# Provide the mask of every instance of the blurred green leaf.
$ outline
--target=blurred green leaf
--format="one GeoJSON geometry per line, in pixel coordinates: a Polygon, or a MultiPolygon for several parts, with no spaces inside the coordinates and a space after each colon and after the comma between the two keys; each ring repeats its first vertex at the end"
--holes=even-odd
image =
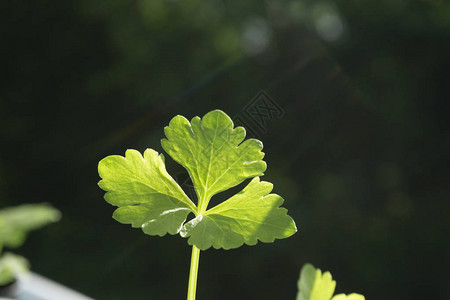
{"type": "Polygon", "coordinates": [[[12,253],[6,253],[0,257],[0,286],[5,285],[9,283],[14,281],[15,277],[16,279],[18,275],[28,272],[29,268],[29,264],[27,260],[23,257],[12,253]]]}
{"type": "Polygon", "coordinates": [[[18,206],[5,208],[0,211],[0,246],[4,246],[14,248],[21,246],[25,240],[26,236],[29,231],[38,229],[47,224],[58,221],[60,218],[60,213],[58,210],[47,204],[25,204],[18,206]]]}

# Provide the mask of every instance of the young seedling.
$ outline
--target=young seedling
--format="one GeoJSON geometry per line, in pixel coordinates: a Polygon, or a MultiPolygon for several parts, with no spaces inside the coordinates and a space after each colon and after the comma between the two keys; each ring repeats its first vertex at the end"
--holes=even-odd
{"type": "Polygon", "coordinates": [[[359,294],[354,293],[347,295],[343,294],[339,294],[332,297],[335,291],[336,283],[332,278],[330,272],[326,272],[322,273],[320,269],[316,269],[313,265],[309,264],[305,264],[301,270],[300,277],[298,281],[298,289],[297,300],[361,300],[365,300],[365,297],[359,294]]]}
{"type": "Polygon", "coordinates": [[[145,150],[143,157],[137,150],[127,150],[124,157],[116,155],[109,156],[100,161],[98,169],[101,180],[98,185],[106,192],[104,200],[117,207],[112,217],[120,222],[142,230],[149,235],[179,234],[188,240],[188,244],[192,246],[192,251],[187,300],[195,299],[200,250],[205,250],[211,247],[227,249],[237,248],[245,244],[254,245],[259,241],[268,243],[278,239],[287,238],[296,232],[296,225],[285,209],[280,207],[284,200],[279,196],[271,193],[273,187],[271,183],[259,180],[266,168],[266,164],[263,160],[262,143],[255,139],[244,140],[246,132],[243,127],[233,127],[233,122],[223,111],[215,110],[206,114],[203,118],[195,117],[190,122],[182,116],[175,116],[165,130],[166,139],[161,140],[162,147],[174,160],[186,169],[193,183],[198,199],[197,205],[189,198],[178,184],[166,171],[164,156],[151,149],[145,150]],[[249,178],[253,178],[244,189],[227,200],[209,209],[208,204],[213,196],[238,185],[249,178]],[[190,221],[185,222],[191,212],[195,216],[190,221]]]}

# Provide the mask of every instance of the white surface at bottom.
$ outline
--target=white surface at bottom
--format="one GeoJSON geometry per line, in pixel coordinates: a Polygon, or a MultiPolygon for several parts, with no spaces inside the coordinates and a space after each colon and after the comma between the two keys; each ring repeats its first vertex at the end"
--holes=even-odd
{"type": "Polygon", "coordinates": [[[17,300],[95,300],[92,298],[90,298],[47,278],[32,272],[31,272],[26,276],[19,279],[18,291],[18,295],[17,300]]]}

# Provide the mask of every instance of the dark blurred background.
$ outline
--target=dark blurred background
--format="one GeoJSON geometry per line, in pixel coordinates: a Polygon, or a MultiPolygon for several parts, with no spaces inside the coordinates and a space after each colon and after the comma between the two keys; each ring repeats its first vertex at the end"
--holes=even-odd
{"type": "MultiPolygon", "coordinates": [[[[368,299],[450,299],[448,264],[450,212],[449,195],[450,3],[438,0],[321,1],[305,0],[268,1],[126,0],[12,1],[1,1],[0,178],[1,207],[23,203],[48,202],[63,211],[63,220],[31,234],[25,245],[16,251],[31,260],[33,270],[97,299],[185,299],[191,250],[181,236],[151,237],[111,219],[114,208],[103,200],[103,192],[98,187],[97,162],[107,155],[124,153],[129,147],[142,151],[148,147],[162,152],[163,127],[178,113],[192,119],[218,107],[248,127],[250,134],[263,141],[268,165],[264,179],[273,182],[300,231],[289,239],[228,251],[211,249],[201,253],[197,299],[294,299],[299,270],[306,261],[333,273],[339,292],[360,292],[368,299]],[[270,100],[255,97],[264,89],[270,100]],[[276,112],[267,108],[275,103],[281,109],[276,112]]],[[[182,179],[183,169],[167,157],[168,172],[182,179]]]]}

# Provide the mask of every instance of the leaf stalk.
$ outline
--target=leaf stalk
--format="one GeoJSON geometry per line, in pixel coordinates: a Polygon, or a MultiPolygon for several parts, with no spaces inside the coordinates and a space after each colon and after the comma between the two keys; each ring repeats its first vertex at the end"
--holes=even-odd
{"type": "Polygon", "coordinates": [[[200,253],[200,249],[193,245],[192,248],[191,262],[189,278],[188,289],[187,300],[195,300],[196,294],[197,278],[199,262],[200,253]]]}

